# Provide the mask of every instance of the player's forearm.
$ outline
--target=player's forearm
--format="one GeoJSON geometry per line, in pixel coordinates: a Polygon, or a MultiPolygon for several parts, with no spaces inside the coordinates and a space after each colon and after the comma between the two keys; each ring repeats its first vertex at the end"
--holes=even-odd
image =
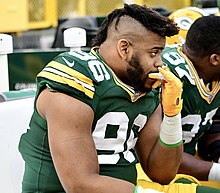
{"type": "Polygon", "coordinates": [[[97,175],[95,176],[89,176],[91,177],[85,179],[71,190],[72,189],[64,190],[68,193],[93,193],[163,193],[151,188],[151,187],[144,188],[140,186],[134,186],[132,183],[122,180],[106,176],[97,175]]]}
{"type": "Polygon", "coordinates": [[[78,179],[77,183],[75,183],[70,186],[65,186],[64,188],[67,193],[71,193],[75,192],[80,193],[104,193],[102,192],[109,193],[134,193],[135,186],[131,183],[126,181],[106,176],[102,176],[97,174],[92,174],[83,179],[78,179]]]}
{"type": "Polygon", "coordinates": [[[181,115],[176,116],[163,119],[162,124],[157,125],[158,121],[157,116],[152,116],[148,123],[146,127],[141,134],[138,141],[136,150],[138,154],[142,167],[144,171],[153,181],[158,182],[162,184],[167,184],[173,179],[177,172],[181,161],[183,149],[182,141],[181,115]],[[158,133],[150,132],[154,128],[155,124],[159,127],[158,129],[158,133]],[[150,150],[147,145],[150,143],[154,144],[150,150]],[[145,133],[150,134],[151,137],[149,138],[146,137],[145,133]]]}
{"type": "Polygon", "coordinates": [[[158,182],[161,184],[168,184],[175,176],[178,170],[179,164],[180,166],[182,151],[182,145],[170,148],[171,147],[166,147],[158,141],[154,149],[153,150],[151,155],[149,159],[148,168],[148,172],[147,174],[153,181],[158,182]]]}
{"type": "Polygon", "coordinates": [[[179,168],[178,173],[187,174],[195,177],[199,180],[208,180],[208,176],[211,168],[212,167],[212,163],[207,161],[202,160],[191,155],[187,153],[184,153],[182,159],[181,164],[179,168]]]}
{"type": "Polygon", "coordinates": [[[161,125],[160,134],[159,138],[155,146],[152,151],[152,153],[149,160],[151,161],[149,165],[148,166],[149,170],[154,174],[155,174],[154,169],[156,172],[156,176],[149,176],[154,179],[159,177],[160,183],[165,184],[169,183],[174,177],[176,174],[181,161],[183,148],[182,143],[182,136],[181,121],[181,117],[179,113],[178,115],[171,117],[164,116],[164,118],[161,125]],[[156,162],[152,160],[161,160],[157,162],[156,162]],[[158,172],[161,173],[158,176],[158,172]],[[161,169],[158,171],[158,168],[161,169]]]}

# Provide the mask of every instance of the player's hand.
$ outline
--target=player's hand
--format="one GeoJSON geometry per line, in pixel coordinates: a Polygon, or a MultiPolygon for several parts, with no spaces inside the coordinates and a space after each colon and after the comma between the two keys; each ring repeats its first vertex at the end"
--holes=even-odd
{"type": "MultiPolygon", "coordinates": [[[[165,81],[165,77],[159,72],[157,73],[151,73],[150,72],[149,77],[157,80],[155,82],[152,86],[152,88],[157,88],[163,81],[164,79],[165,81]]],[[[169,71],[169,68],[166,66],[164,66],[163,69],[169,71]]]]}
{"type": "Polygon", "coordinates": [[[181,112],[182,106],[182,98],[181,100],[182,92],[182,83],[168,68],[164,68],[158,67],[159,73],[152,73],[148,75],[150,76],[148,77],[157,79],[162,80],[162,104],[164,112],[167,116],[174,116],[181,112]]]}

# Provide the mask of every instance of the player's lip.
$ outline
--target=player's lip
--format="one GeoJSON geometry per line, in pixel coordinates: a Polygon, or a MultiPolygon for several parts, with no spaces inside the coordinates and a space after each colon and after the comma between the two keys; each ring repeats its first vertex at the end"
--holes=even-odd
{"type": "Polygon", "coordinates": [[[152,87],[156,82],[158,80],[154,79],[150,79],[150,78],[146,81],[145,86],[148,88],[152,88],[152,87]]]}
{"type": "Polygon", "coordinates": [[[151,85],[153,85],[159,80],[153,79],[153,81],[151,81],[151,85]]]}
{"type": "Polygon", "coordinates": [[[157,79],[152,78],[148,77],[148,82],[147,80],[148,84],[152,84],[151,85],[155,83],[157,80],[157,79]]]}
{"type": "Polygon", "coordinates": [[[148,77],[148,79],[152,82],[154,82],[158,79],[148,77]]]}

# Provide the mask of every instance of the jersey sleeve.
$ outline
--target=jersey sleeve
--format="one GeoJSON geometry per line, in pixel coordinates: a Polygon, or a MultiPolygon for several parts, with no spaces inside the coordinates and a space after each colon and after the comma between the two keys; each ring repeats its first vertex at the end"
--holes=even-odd
{"type": "Polygon", "coordinates": [[[188,67],[187,62],[180,52],[180,48],[177,44],[176,46],[169,46],[164,49],[161,57],[162,59],[163,65],[168,66],[171,72],[180,79],[183,84],[183,89],[191,85],[195,85],[195,82],[190,71],[188,67]]]}
{"type": "Polygon", "coordinates": [[[95,91],[94,80],[90,71],[87,64],[88,60],[89,60],[88,53],[80,52],[79,53],[75,53],[71,55],[68,53],[63,53],[54,58],[51,62],[47,64],[45,68],[37,75],[37,84],[39,89],[42,90],[46,87],[49,87],[51,90],[63,93],[78,99],[86,103],[92,107],[95,91]],[[81,59],[84,58],[84,60],[81,59]]]}
{"type": "Polygon", "coordinates": [[[180,65],[181,60],[179,60],[179,57],[177,53],[176,47],[172,48],[174,47],[166,47],[163,52],[162,55],[162,61],[164,66],[168,66],[171,71],[179,78],[180,78],[178,73],[176,72],[175,68],[180,65]]]}

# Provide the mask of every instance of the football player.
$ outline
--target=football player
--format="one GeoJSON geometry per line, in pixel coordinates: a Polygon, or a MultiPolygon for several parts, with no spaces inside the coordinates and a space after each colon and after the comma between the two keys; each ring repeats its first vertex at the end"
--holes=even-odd
{"type": "MultiPolygon", "coordinates": [[[[184,174],[188,174],[193,176],[200,180],[220,181],[220,164],[209,161],[205,161],[195,157],[196,151],[196,144],[201,137],[211,126],[213,117],[216,113],[220,105],[220,17],[216,16],[204,16],[197,19],[191,26],[187,34],[185,43],[181,47],[179,45],[168,47],[162,52],[162,58],[164,65],[168,66],[173,73],[180,78],[183,83],[183,108],[181,113],[182,119],[183,138],[184,144],[184,152],[181,165],[178,172],[184,174]]],[[[214,152],[211,156],[213,161],[216,161],[220,153],[214,152]]],[[[219,150],[219,141],[215,144],[209,144],[211,145],[219,150]]]]}
{"type": "Polygon", "coordinates": [[[207,130],[198,142],[198,155],[203,159],[207,161],[213,161],[217,163],[220,163],[220,107],[215,115],[214,115],[211,127],[207,130]]]}
{"type": "MultiPolygon", "coordinates": [[[[180,27],[180,31],[177,35],[169,37],[167,37],[167,45],[180,44],[184,43],[186,38],[186,35],[192,23],[197,19],[203,16],[205,16],[208,14],[201,9],[196,7],[186,7],[188,8],[183,8],[173,12],[173,13],[169,15],[169,18],[173,19],[178,25],[180,27]]],[[[213,124],[203,135],[199,140],[198,147],[197,146],[199,156],[203,159],[209,161],[213,161],[218,162],[220,151],[220,146],[218,145],[220,142],[220,127],[219,123],[220,117],[216,115],[212,118],[214,119],[213,124]]],[[[217,3],[218,7],[220,7],[220,0],[218,0],[217,3]]],[[[215,14],[219,16],[219,13],[215,14]]]]}
{"type": "Polygon", "coordinates": [[[169,18],[174,20],[175,24],[176,22],[179,28],[180,29],[178,34],[173,36],[169,37],[166,38],[166,44],[169,45],[178,44],[182,44],[185,42],[186,36],[187,33],[190,27],[195,20],[203,16],[207,16],[207,13],[205,12],[201,9],[197,7],[185,7],[187,8],[182,8],[177,10],[173,12],[168,16],[169,18]]]}
{"type": "Polygon", "coordinates": [[[129,5],[125,4],[124,8],[117,9],[108,15],[98,31],[95,41],[95,47],[89,53],[81,51],[72,51],[61,54],[48,64],[37,76],[37,89],[34,112],[30,122],[30,129],[20,137],[19,149],[25,162],[25,170],[22,185],[22,192],[113,193],[148,193],[154,191],[135,186],[137,174],[135,165],[139,159],[143,168],[151,179],[162,184],[168,184],[175,176],[181,160],[182,150],[182,140],[181,117],[180,113],[182,106],[181,94],[182,90],[182,82],[171,73],[161,68],[162,62],[160,55],[165,45],[165,37],[174,35],[178,33],[178,28],[174,22],[147,7],[133,4],[129,5]],[[158,91],[152,88],[155,80],[148,77],[148,73],[159,72],[166,78],[162,90],[162,100],[163,112],[161,105],[158,91]]]}
{"type": "MultiPolygon", "coordinates": [[[[21,136],[19,148],[25,162],[25,170],[22,185],[22,192],[41,192],[114,193],[149,193],[158,191],[150,189],[150,185],[145,189],[136,185],[136,169],[135,165],[139,159],[144,170],[152,180],[164,184],[168,184],[176,174],[181,160],[182,150],[182,133],[180,112],[182,107],[182,82],[172,73],[162,68],[162,61],[160,55],[165,45],[165,36],[177,34],[179,28],[168,18],[163,16],[144,6],[140,6],[135,5],[126,5],[121,9],[117,9],[108,15],[98,32],[95,42],[95,47],[89,53],[81,51],[72,51],[59,55],[44,68],[37,76],[37,89],[34,113],[30,122],[30,128],[21,136]],[[163,77],[162,94],[162,101],[160,104],[159,91],[151,88],[156,80],[147,76],[151,73],[155,73],[159,71],[163,77]]],[[[200,193],[200,187],[194,184],[177,184],[178,188],[165,190],[168,193],[200,193]]]]}

